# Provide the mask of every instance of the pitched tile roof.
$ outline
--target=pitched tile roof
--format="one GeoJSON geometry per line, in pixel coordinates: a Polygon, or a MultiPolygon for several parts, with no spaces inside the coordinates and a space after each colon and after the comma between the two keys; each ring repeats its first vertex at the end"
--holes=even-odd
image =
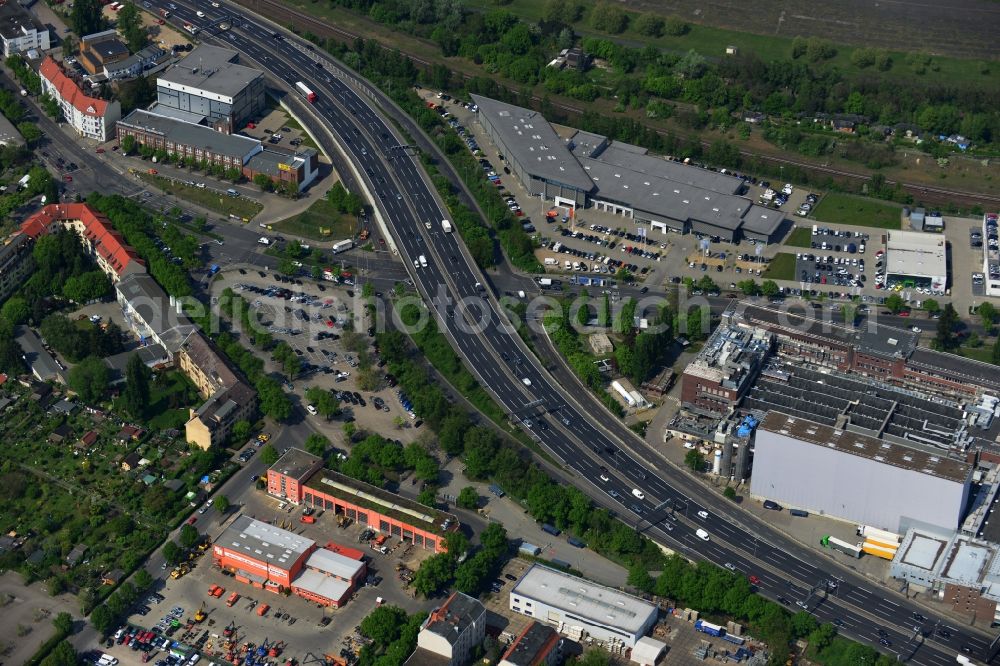
{"type": "Polygon", "coordinates": [[[20,231],[34,238],[46,234],[55,223],[66,221],[81,221],[84,226],[84,237],[93,247],[95,252],[120,276],[132,262],[145,267],[144,262],[136,251],[126,243],[122,235],[114,229],[110,221],[92,209],[87,204],[65,203],[47,205],[22,223],[20,231]]]}
{"type": "Polygon", "coordinates": [[[64,72],[55,60],[50,56],[46,56],[39,68],[40,75],[51,83],[55,87],[62,98],[68,101],[80,112],[90,116],[100,118],[105,115],[107,107],[107,101],[87,96],[64,72]]]}

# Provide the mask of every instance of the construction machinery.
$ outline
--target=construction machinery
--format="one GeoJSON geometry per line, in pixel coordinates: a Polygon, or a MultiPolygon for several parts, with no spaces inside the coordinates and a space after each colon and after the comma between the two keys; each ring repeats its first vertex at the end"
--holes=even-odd
{"type": "Polygon", "coordinates": [[[202,605],[195,614],[193,619],[195,623],[201,623],[206,619],[207,615],[204,610],[204,606],[202,605]]]}
{"type": "Polygon", "coordinates": [[[271,645],[268,651],[268,657],[275,658],[279,656],[287,644],[283,641],[279,640],[271,645]]]}
{"type": "Polygon", "coordinates": [[[237,603],[240,598],[240,594],[234,591],[227,600],[226,605],[231,608],[235,603],[237,603]]]}
{"type": "Polygon", "coordinates": [[[225,591],[225,589],[217,585],[214,584],[209,587],[208,591],[208,595],[217,598],[221,598],[225,591]]]}
{"type": "Polygon", "coordinates": [[[229,625],[223,630],[223,636],[228,639],[229,638],[233,638],[235,641],[236,628],[235,621],[231,621],[229,625]]]}

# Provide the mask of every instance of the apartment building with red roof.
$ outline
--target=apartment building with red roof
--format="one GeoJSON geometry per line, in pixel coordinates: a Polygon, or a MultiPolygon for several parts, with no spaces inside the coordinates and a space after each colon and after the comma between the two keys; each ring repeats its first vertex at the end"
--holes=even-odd
{"type": "Polygon", "coordinates": [[[114,136],[115,125],[121,116],[121,107],[118,101],[110,101],[88,96],[64,71],[60,65],[50,56],[46,56],[39,69],[44,92],[52,96],[59,103],[66,121],[82,136],[103,142],[114,136]]]}
{"type": "Polygon", "coordinates": [[[22,223],[20,231],[34,239],[61,229],[74,231],[100,268],[115,282],[128,275],[146,272],[145,262],[133,248],[127,245],[122,235],[114,229],[110,221],[83,203],[62,203],[47,205],[22,223]]]}

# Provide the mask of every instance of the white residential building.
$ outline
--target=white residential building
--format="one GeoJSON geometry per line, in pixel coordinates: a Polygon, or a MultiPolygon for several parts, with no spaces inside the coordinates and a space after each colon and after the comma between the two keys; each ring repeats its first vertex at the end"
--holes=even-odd
{"type": "Polygon", "coordinates": [[[48,28],[25,8],[15,1],[11,0],[0,4],[0,37],[3,43],[3,57],[8,57],[35,49],[43,51],[50,48],[50,36],[48,28]]]}
{"type": "Polygon", "coordinates": [[[115,125],[121,116],[120,102],[104,100],[86,95],[50,56],[46,56],[39,69],[44,92],[50,95],[59,102],[66,120],[80,135],[101,142],[105,142],[114,136],[115,125]]]}

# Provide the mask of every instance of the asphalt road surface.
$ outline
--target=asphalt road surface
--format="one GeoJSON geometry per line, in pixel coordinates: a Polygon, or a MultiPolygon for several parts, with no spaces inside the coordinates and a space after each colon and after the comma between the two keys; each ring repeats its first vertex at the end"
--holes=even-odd
{"type": "MultiPolygon", "coordinates": [[[[751,517],[712,499],[707,505],[690,498],[702,493],[697,485],[682,474],[651,469],[620,448],[625,438],[614,436],[549,377],[513,331],[508,330],[492,295],[475,287],[485,281],[455,234],[443,233],[439,220],[448,217],[415,158],[399,148],[401,142],[391,124],[373,110],[370,99],[349,85],[333,61],[288,37],[274,39],[275,28],[224,5],[222,10],[186,2],[152,2],[153,6],[171,8],[171,21],[205,25],[223,13],[231,14],[234,28],[217,39],[224,45],[241,51],[286,82],[304,81],[319,95],[313,107],[319,121],[341,138],[389,225],[408,268],[423,255],[427,265],[410,271],[427,303],[433,307],[445,331],[481,381],[513,416],[531,419],[530,433],[590,484],[589,493],[606,503],[611,489],[624,499],[618,514],[638,520],[643,532],[673,549],[760,577],[760,590],[768,596],[805,604],[821,621],[839,619],[843,633],[878,646],[880,628],[891,645],[878,647],[914,664],[952,664],[961,646],[969,646],[977,657],[985,654],[987,639],[966,629],[951,628],[947,637],[938,633],[948,622],[934,617],[919,622],[913,617],[918,607],[854,574],[826,562],[818,568],[815,556],[751,517]],[[599,480],[601,465],[612,468],[607,484],[599,480]],[[697,527],[709,531],[709,541],[694,536],[697,527]],[[209,14],[203,22],[194,15],[197,9],[209,14]],[[826,584],[833,579],[839,581],[835,590],[826,584]],[[476,320],[489,318],[485,325],[472,325],[476,320]],[[914,626],[931,633],[925,638],[914,626]],[[632,495],[640,487],[643,498],[632,495]]],[[[635,438],[629,440],[629,449],[652,461],[655,457],[635,438]]]]}

